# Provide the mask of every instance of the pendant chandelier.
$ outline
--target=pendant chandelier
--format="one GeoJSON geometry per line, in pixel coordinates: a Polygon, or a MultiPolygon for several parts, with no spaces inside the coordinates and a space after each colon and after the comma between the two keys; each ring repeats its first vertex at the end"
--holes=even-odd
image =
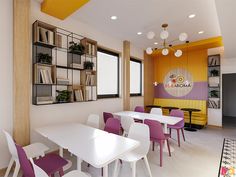
{"type": "MultiPolygon", "coordinates": [[[[183,50],[177,49],[177,50],[172,47],[172,44],[168,43],[167,40],[169,36],[169,32],[167,30],[168,24],[163,24],[162,27],[163,28],[160,34],[160,37],[163,41],[160,48],[153,48],[149,47],[146,49],[146,53],[150,55],[151,54],[152,54],[154,50],[161,50],[162,55],[166,56],[167,55],[168,55],[170,51],[173,51],[175,56],[177,57],[181,57],[183,52],[181,51],[183,50]]],[[[186,33],[181,33],[178,38],[177,40],[173,40],[173,41],[177,41],[178,40],[182,42],[185,42],[187,40],[188,36],[186,33]]],[[[147,33],[147,38],[149,39],[153,39],[155,37],[155,33],[152,31],[151,31],[147,33]]]]}

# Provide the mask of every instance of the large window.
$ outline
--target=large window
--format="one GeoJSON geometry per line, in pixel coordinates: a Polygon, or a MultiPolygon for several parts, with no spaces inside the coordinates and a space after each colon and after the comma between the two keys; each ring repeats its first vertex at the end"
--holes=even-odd
{"type": "Polygon", "coordinates": [[[98,94],[98,98],[106,98],[119,97],[119,54],[109,51],[100,48],[98,49],[97,68],[97,76],[98,94]]]}
{"type": "Polygon", "coordinates": [[[133,96],[141,96],[142,94],[142,62],[139,60],[138,60],[131,58],[130,61],[130,95],[133,96]]]}

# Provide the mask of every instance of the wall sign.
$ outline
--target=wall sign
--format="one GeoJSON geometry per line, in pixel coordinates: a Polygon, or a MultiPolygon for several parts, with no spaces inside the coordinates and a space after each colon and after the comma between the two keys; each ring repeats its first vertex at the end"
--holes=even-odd
{"type": "Polygon", "coordinates": [[[164,88],[167,93],[173,96],[178,97],[186,96],[193,88],[193,82],[192,75],[186,70],[181,68],[177,68],[172,70],[165,76],[164,81],[164,88]]]}

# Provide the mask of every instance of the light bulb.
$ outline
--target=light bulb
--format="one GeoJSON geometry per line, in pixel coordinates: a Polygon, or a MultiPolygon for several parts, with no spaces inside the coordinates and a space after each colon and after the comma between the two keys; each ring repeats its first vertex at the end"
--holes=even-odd
{"type": "Polygon", "coordinates": [[[153,49],[150,47],[149,47],[146,49],[146,53],[150,55],[151,53],[152,55],[153,49]]]}
{"type": "Polygon", "coordinates": [[[165,56],[169,54],[169,50],[166,48],[165,48],[162,50],[162,54],[165,56]]]}
{"type": "Polygon", "coordinates": [[[155,37],[155,33],[152,31],[151,31],[147,33],[147,38],[149,39],[153,39],[155,37]]]}
{"type": "Polygon", "coordinates": [[[176,58],[177,57],[181,57],[182,55],[182,51],[181,50],[177,50],[175,53],[176,58]]]}
{"type": "Polygon", "coordinates": [[[181,33],[179,36],[179,40],[183,42],[184,41],[186,41],[188,37],[187,33],[181,33]]]}
{"type": "Polygon", "coordinates": [[[160,33],[160,38],[164,40],[168,38],[169,36],[169,35],[168,31],[164,30],[160,33]]]}

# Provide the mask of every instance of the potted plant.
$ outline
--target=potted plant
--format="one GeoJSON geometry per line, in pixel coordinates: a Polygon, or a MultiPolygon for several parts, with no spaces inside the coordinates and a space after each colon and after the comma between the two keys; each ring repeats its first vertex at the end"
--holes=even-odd
{"type": "Polygon", "coordinates": [[[83,55],[85,52],[85,47],[80,43],[75,43],[74,41],[70,41],[72,42],[69,42],[70,46],[69,48],[69,52],[74,53],[79,55],[83,55]]]}
{"type": "Polygon", "coordinates": [[[90,61],[85,61],[84,64],[84,69],[92,70],[94,65],[94,63],[90,61]]]}
{"type": "Polygon", "coordinates": [[[44,64],[52,64],[52,56],[48,55],[50,54],[38,53],[37,58],[38,56],[38,62],[44,64]]]}
{"type": "Polygon", "coordinates": [[[210,71],[212,77],[213,76],[219,76],[219,70],[214,69],[210,71]]]}
{"type": "Polygon", "coordinates": [[[219,97],[218,92],[220,91],[215,90],[211,90],[210,92],[210,96],[214,98],[218,98],[219,97]]]}
{"type": "Polygon", "coordinates": [[[56,91],[58,94],[56,98],[57,102],[61,103],[65,103],[70,101],[71,93],[71,91],[65,90],[59,91],[61,90],[56,90],[56,91]]]}

